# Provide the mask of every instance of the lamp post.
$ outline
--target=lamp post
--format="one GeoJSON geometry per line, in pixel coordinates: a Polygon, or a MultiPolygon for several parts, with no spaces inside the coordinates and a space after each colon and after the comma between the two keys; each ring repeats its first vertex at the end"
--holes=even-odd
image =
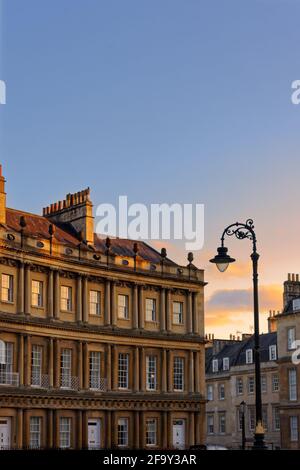
{"type": "Polygon", "coordinates": [[[258,263],[259,255],[257,252],[257,241],[252,218],[243,223],[237,222],[226,227],[221,238],[221,245],[217,250],[217,254],[210,262],[215,263],[220,272],[224,272],[227,268],[229,264],[236,261],[228,255],[228,250],[224,245],[225,236],[235,236],[238,240],[249,239],[252,243],[253,250],[251,256],[253,268],[253,294],[254,316],[254,348],[255,370],[255,397],[256,419],[256,424],[253,449],[258,450],[265,449],[264,436],[264,429],[262,423],[262,411],[261,388],[260,360],[259,329],[259,313],[258,290],[258,263]]]}
{"type": "Polygon", "coordinates": [[[245,432],[245,411],[246,405],[245,401],[242,401],[240,404],[240,411],[242,419],[242,450],[245,450],[246,437],[245,432]]]}

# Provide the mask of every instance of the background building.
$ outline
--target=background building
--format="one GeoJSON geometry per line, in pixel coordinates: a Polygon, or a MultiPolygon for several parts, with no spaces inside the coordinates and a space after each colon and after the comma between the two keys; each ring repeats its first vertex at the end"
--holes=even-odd
{"type": "Polygon", "coordinates": [[[107,242],[94,234],[92,208],[88,190],[66,196],[65,200],[55,203],[44,209],[42,217],[6,207],[5,180],[0,173],[0,432],[0,448],[46,447],[77,448],[123,447],[136,448],[182,448],[205,443],[205,362],[203,308],[204,273],[192,265],[185,267],[179,266],[144,243],[118,239],[107,242]]]}
{"type": "MultiPolygon", "coordinates": [[[[289,274],[287,279],[284,283],[284,292],[283,296],[284,306],[282,313],[276,316],[278,332],[278,358],[280,382],[280,410],[281,432],[282,448],[289,449],[300,449],[300,443],[299,437],[300,429],[300,367],[298,362],[292,361],[292,356],[299,347],[295,341],[300,340],[300,286],[299,275],[289,274]]],[[[300,356],[300,350],[297,356],[298,360],[300,356]]]]}
{"type": "MultiPolygon", "coordinates": [[[[246,404],[245,411],[245,425],[247,446],[252,447],[255,427],[255,376],[254,353],[254,337],[250,335],[243,335],[241,339],[233,337],[229,340],[211,340],[206,351],[206,367],[207,405],[206,411],[207,423],[207,444],[212,445],[218,445],[230,448],[240,448],[242,440],[242,411],[240,405],[243,400],[246,404]]],[[[265,441],[269,448],[280,447],[279,391],[279,378],[277,361],[277,336],[276,332],[260,335],[261,357],[262,398],[263,410],[263,422],[265,430],[265,441]]]]}

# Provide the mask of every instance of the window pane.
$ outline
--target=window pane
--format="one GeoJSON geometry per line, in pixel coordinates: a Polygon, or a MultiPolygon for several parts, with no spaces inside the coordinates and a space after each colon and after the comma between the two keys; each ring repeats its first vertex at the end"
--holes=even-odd
{"type": "Polygon", "coordinates": [[[128,446],[128,420],[127,418],[123,418],[118,420],[118,445],[121,446],[128,446]]]}
{"type": "Polygon", "coordinates": [[[32,283],[32,298],[31,300],[32,306],[37,307],[42,307],[43,305],[43,283],[40,281],[33,280],[32,283]]]}
{"type": "Polygon", "coordinates": [[[89,379],[91,389],[100,389],[101,375],[101,353],[96,351],[92,351],[89,355],[90,375],[90,381],[89,379]]]}
{"type": "Polygon", "coordinates": [[[39,417],[30,417],[30,448],[40,448],[41,444],[41,418],[39,417]]]}
{"type": "Polygon", "coordinates": [[[100,295],[100,291],[90,290],[90,314],[93,315],[100,315],[101,313],[100,295]]]}
{"type": "Polygon", "coordinates": [[[13,302],[13,276],[11,275],[6,274],[2,274],[1,279],[1,300],[5,302],[13,302]]]}
{"type": "Polygon", "coordinates": [[[157,420],[155,419],[148,419],[146,422],[146,445],[157,445],[157,420]]]}
{"type": "Polygon", "coordinates": [[[127,319],[129,318],[128,303],[129,303],[127,295],[118,295],[118,317],[123,319],[127,319]]]}
{"type": "Polygon", "coordinates": [[[176,324],[182,324],[183,322],[183,304],[184,303],[175,301],[174,303],[173,301],[173,322],[176,324]]]}
{"type": "Polygon", "coordinates": [[[150,390],[156,390],[156,374],[157,376],[156,369],[157,360],[156,356],[147,356],[146,359],[146,371],[147,389],[150,390]]]}
{"type": "Polygon", "coordinates": [[[69,448],[71,445],[71,418],[61,417],[60,420],[60,448],[69,448]]]}
{"type": "Polygon", "coordinates": [[[151,299],[147,298],[146,301],[146,321],[156,322],[156,299],[151,299]]]}
{"type": "Polygon", "coordinates": [[[42,347],[38,345],[32,345],[31,362],[31,384],[34,386],[40,386],[41,384],[42,362],[42,347]]]}

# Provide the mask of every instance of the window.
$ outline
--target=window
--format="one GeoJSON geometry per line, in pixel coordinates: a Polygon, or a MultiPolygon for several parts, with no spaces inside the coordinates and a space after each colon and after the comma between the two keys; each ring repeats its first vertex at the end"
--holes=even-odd
{"type": "Polygon", "coordinates": [[[41,386],[42,363],[42,347],[38,345],[32,345],[31,358],[31,385],[34,386],[41,386]]]}
{"type": "Polygon", "coordinates": [[[70,388],[71,386],[71,370],[72,354],[72,350],[70,349],[63,349],[61,352],[61,387],[64,388],[70,388]]]}
{"type": "Polygon", "coordinates": [[[269,360],[272,361],[276,361],[277,359],[277,349],[276,345],[273,345],[269,346],[269,360]]]}
{"type": "Polygon", "coordinates": [[[253,376],[249,377],[248,378],[248,392],[249,394],[253,394],[254,392],[255,384],[255,380],[253,376]]]}
{"type": "Polygon", "coordinates": [[[264,375],[262,375],[261,378],[261,389],[262,393],[266,393],[267,391],[267,377],[264,375]]]}
{"type": "Polygon", "coordinates": [[[1,287],[1,300],[5,302],[13,302],[13,276],[11,275],[6,274],[2,274],[2,279],[1,277],[2,282],[1,287]]]}
{"type": "Polygon", "coordinates": [[[211,385],[207,385],[207,400],[212,401],[213,401],[213,385],[209,384],[211,385]]]}
{"type": "Polygon", "coordinates": [[[156,446],[157,444],[157,420],[155,419],[147,419],[146,422],[146,445],[149,446],[156,446]]]}
{"type": "Polygon", "coordinates": [[[249,429],[250,431],[254,431],[255,427],[255,409],[252,407],[250,407],[249,410],[249,429]]]}
{"type": "Polygon", "coordinates": [[[118,317],[122,319],[128,319],[129,317],[129,311],[128,306],[129,300],[127,295],[118,295],[118,317]]]}
{"type": "Polygon", "coordinates": [[[215,372],[213,373],[218,372],[218,359],[213,359],[212,364],[212,371],[215,372]]]}
{"type": "Polygon", "coordinates": [[[219,416],[219,433],[221,434],[225,434],[226,430],[226,417],[225,413],[220,413],[219,416]]]}
{"type": "Polygon", "coordinates": [[[225,398],[225,386],[224,384],[220,384],[219,387],[219,400],[224,400],[225,398]]]}
{"type": "Polygon", "coordinates": [[[61,286],[61,310],[64,311],[72,311],[72,288],[68,286],[61,286]]]}
{"type": "Polygon", "coordinates": [[[126,353],[120,353],[118,357],[118,388],[123,389],[128,389],[129,380],[128,379],[129,359],[129,355],[126,353]]]}
{"type": "Polygon", "coordinates": [[[212,415],[208,415],[207,418],[207,433],[210,434],[214,434],[214,416],[212,415]]]}
{"type": "Polygon", "coordinates": [[[101,353],[97,351],[91,351],[89,355],[89,385],[90,389],[100,389],[101,369],[101,353]]]}
{"type": "Polygon", "coordinates": [[[157,369],[157,360],[156,356],[146,356],[146,384],[147,390],[156,390],[157,384],[156,385],[157,369]]]}
{"type": "Polygon", "coordinates": [[[297,381],[296,368],[295,368],[288,370],[288,374],[289,392],[289,400],[292,401],[296,401],[297,399],[297,381]]]}
{"type": "Polygon", "coordinates": [[[277,374],[273,374],[272,377],[272,392],[278,392],[279,390],[279,376],[277,374]]]}
{"type": "Polygon", "coordinates": [[[290,419],[290,440],[293,442],[297,442],[298,440],[298,417],[296,416],[291,416],[290,419]]]}
{"type": "Polygon", "coordinates": [[[247,349],[246,352],[246,364],[251,364],[253,361],[253,350],[251,349],[247,349]]]}
{"type": "Polygon", "coordinates": [[[175,357],[174,359],[173,366],[173,383],[174,391],[183,391],[184,389],[184,358],[179,357],[175,357]]]}
{"type": "Polygon", "coordinates": [[[128,446],[128,419],[126,418],[120,418],[122,419],[118,419],[118,446],[128,446]]]}
{"type": "Polygon", "coordinates": [[[65,417],[61,417],[60,420],[60,425],[59,429],[60,433],[59,436],[60,448],[70,448],[71,446],[71,418],[65,417]]]}
{"type": "Polygon", "coordinates": [[[43,282],[41,281],[32,280],[32,297],[31,302],[33,307],[42,307],[43,305],[43,282]]]}
{"type": "Polygon", "coordinates": [[[13,385],[13,377],[12,373],[13,369],[13,343],[6,342],[4,343],[5,347],[4,355],[5,363],[0,363],[0,384],[4,384],[13,385]]]}
{"type": "Polygon", "coordinates": [[[240,377],[239,376],[236,380],[236,386],[237,394],[239,395],[243,394],[243,379],[240,377]]]}
{"type": "Polygon", "coordinates": [[[269,430],[268,429],[268,415],[267,408],[263,408],[262,411],[262,423],[265,431],[269,430]]]}
{"type": "Polygon", "coordinates": [[[101,296],[100,291],[92,290],[90,290],[90,314],[100,316],[101,314],[101,301],[100,303],[101,296]]]}
{"type": "Polygon", "coordinates": [[[146,321],[153,322],[157,321],[156,320],[156,299],[147,298],[146,301],[146,321]]]}
{"type": "Polygon", "coordinates": [[[280,431],[280,419],[279,410],[278,408],[274,408],[273,411],[273,427],[274,431],[280,431]]]}
{"type": "Polygon", "coordinates": [[[242,431],[243,425],[243,417],[245,423],[246,413],[244,415],[243,412],[238,406],[237,413],[237,431],[242,431]]]}
{"type": "Polygon", "coordinates": [[[173,323],[176,324],[183,324],[183,304],[184,303],[175,301],[174,303],[173,301],[173,323]]]}
{"type": "Polygon", "coordinates": [[[295,327],[291,327],[287,329],[287,348],[288,350],[292,350],[295,349],[295,343],[294,345],[295,339],[295,327]]]}
{"type": "Polygon", "coordinates": [[[30,417],[30,448],[40,448],[41,446],[41,418],[39,417],[30,417]]]}
{"type": "Polygon", "coordinates": [[[223,370],[225,371],[229,370],[229,359],[230,358],[226,357],[224,358],[223,359],[223,370]]]}

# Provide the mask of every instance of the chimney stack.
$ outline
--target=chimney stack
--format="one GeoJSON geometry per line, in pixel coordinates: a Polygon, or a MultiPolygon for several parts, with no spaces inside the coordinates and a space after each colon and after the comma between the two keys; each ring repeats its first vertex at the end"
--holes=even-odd
{"type": "Polygon", "coordinates": [[[276,311],[274,310],[270,310],[269,312],[269,316],[267,320],[268,322],[268,332],[271,333],[276,332],[277,330],[277,320],[276,311]]]}
{"type": "Polygon", "coordinates": [[[6,180],[5,179],[2,175],[2,165],[0,165],[0,224],[6,224],[6,201],[5,184],[6,180]]]}
{"type": "Polygon", "coordinates": [[[283,309],[287,305],[290,300],[300,297],[300,285],[299,274],[289,273],[288,274],[287,279],[284,283],[283,304],[283,309]]]}
{"type": "Polygon", "coordinates": [[[90,200],[90,189],[88,188],[84,190],[73,194],[67,194],[65,199],[51,204],[47,207],[43,208],[43,216],[47,218],[54,223],[70,223],[72,226],[78,234],[82,233],[84,241],[88,244],[94,244],[94,220],[92,212],[93,206],[90,200]]]}

